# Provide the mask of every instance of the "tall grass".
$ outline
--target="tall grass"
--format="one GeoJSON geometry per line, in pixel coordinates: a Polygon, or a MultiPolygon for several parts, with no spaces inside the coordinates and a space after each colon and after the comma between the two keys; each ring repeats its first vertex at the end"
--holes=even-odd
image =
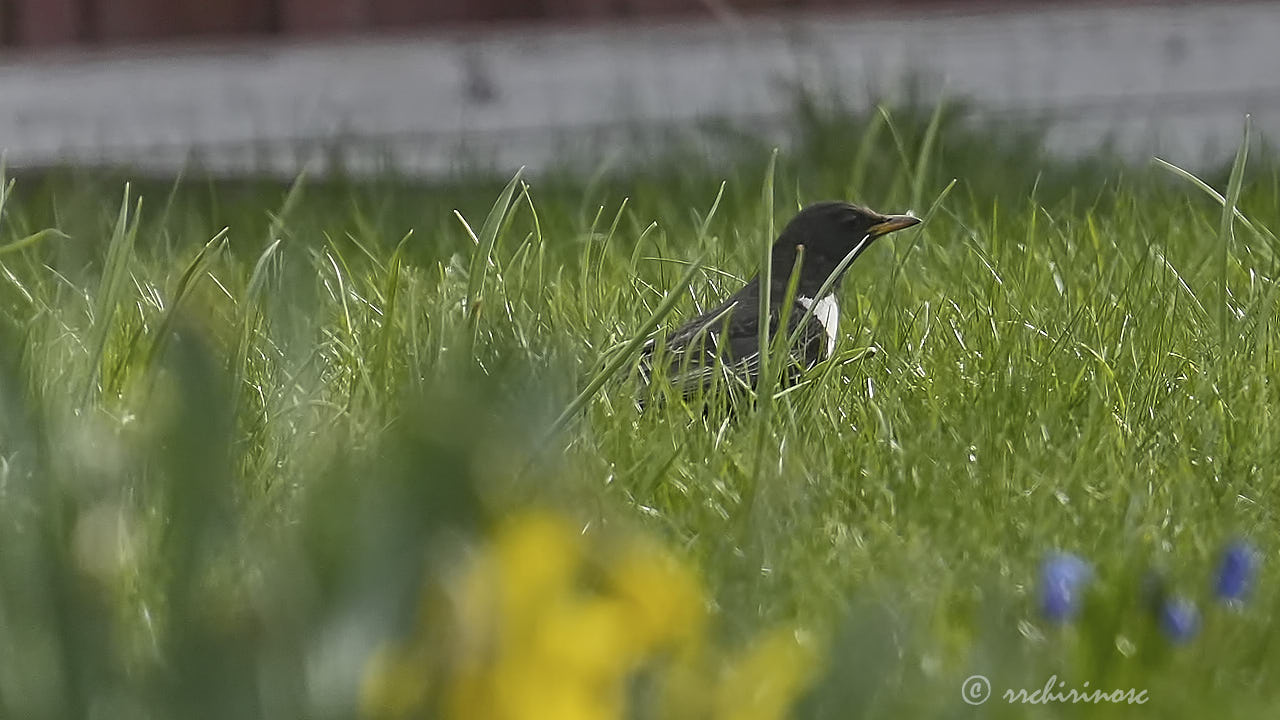
{"type": "MultiPolygon", "coordinates": [[[[776,155],[749,153],[726,172],[681,160],[587,182],[556,174],[427,185],[400,179],[301,179],[287,189],[266,181],[131,183],[74,171],[23,179],[0,195],[0,712],[3,717],[344,717],[357,715],[370,665],[391,642],[398,667],[429,696],[460,655],[434,654],[466,620],[433,615],[473,559],[503,554],[506,521],[533,506],[571,526],[586,545],[548,544],[584,561],[594,599],[620,534],[654,538],[699,575],[712,640],[726,659],[706,695],[749,684],[750,669],[802,663],[769,629],[794,626],[823,659],[814,673],[792,672],[776,706],[804,717],[938,716],[975,712],[960,699],[961,679],[983,673],[998,693],[980,713],[1049,716],[1073,710],[1003,704],[1002,688],[1038,688],[1054,673],[1073,686],[1149,689],[1148,711],[1171,717],[1254,716],[1277,703],[1273,571],[1242,608],[1215,604],[1208,585],[1221,543],[1243,534],[1274,559],[1280,410],[1275,235],[1280,206],[1275,157],[1242,148],[1232,170],[1199,176],[1175,167],[1122,168],[1101,157],[1070,163],[1039,155],[1034,137],[963,125],[944,107],[928,114],[806,115],[803,142],[776,155]],[[844,282],[841,351],[792,392],[765,392],[728,419],[674,399],[636,409],[635,355],[650,333],[712,305],[767,261],[767,241],[800,205],[838,196],[892,212],[928,206],[922,227],[864,252],[844,282]],[[1080,619],[1062,628],[1036,611],[1036,567],[1054,549],[1088,557],[1096,573],[1080,619]],[[1166,640],[1142,597],[1149,571],[1202,605],[1201,635],[1181,647],[1166,640]],[[398,641],[437,628],[423,655],[398,641]]],[[[669,661],[649,656],[629,672],[626,707],[655,715],[645,681],[669,661]]],[[[410,692],[404,713],[449,714],[410,692]]],[[[1131,715],[1133,707],[1089,707],[1074,713],[1131,715]]],[[[716,717],[714,704],[685,707],[689,716],[716,717]]]]}

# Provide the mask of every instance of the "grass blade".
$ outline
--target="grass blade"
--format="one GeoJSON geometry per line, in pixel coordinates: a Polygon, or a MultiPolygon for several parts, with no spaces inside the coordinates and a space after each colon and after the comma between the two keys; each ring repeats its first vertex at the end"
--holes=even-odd
{"type": "Polygon", "coordinates": [[[758,405],[762,415],[767,417],[770,398],[772,394],[769,349],[769,331],[771,308],[772,264],[772,246],[775,237],[774,226],[774,182],[778,152],[776,148],[772,152],[766,172],[763,190],[762,206],[764,214],[764,233],[761,239],[759,273],[761,279],[758,309],[758,350],[760,354],[759,375],[762,386],[758,388],[758,394],[763,398],[758,405]]]}
{"type": "MultiPolygon", "coordinates": [[[[774,148],[766,172],[763,190],[762,205],[765,216],[765,232],[761,239],[760,288],[758,313],[759,355],[758,383],[755,398],[757,412],[755,417],[757,438],[750,480],[744,489],[737,519],[739,524],[745,526],[752,514],[758,490],[767,460],[766,447],[770,446],[769,436],[774,386],[776,379],[769,347],[770,343],[771,287],[773,283],[772,260],[772,245],[775,238],[774,219],[774,185],[778,150],[774,148]]],[[[779,334],[786,334],[786,327],[780,324],[778,328],[779,334]]],[[[794,281],[799,275],[793,271],[794,281]]]]}
{"type": "Polygon", "coordinates": [[[520,184],[523,168],[521,168],[508,183],[493,205],[477,237],[463,217],[455,211],[465,230],[478,247],[473,255],[468,278],[467,301],[466,305],[468,316],[473,318],[478,311],[478,305],[486,271],[503,221],[511,208],[511,201],[516,189],[520,184]]]}
{"type": "Polygon", "coordinates": [[[403,237],[394,250],[386,269],[386,284],[384,288],[384,308],[381,331],[376,351],[375,370],[380,375],[378,383],[381,389],[385,389],[389,386],[391,377],[390,351],[395,330],[394,322],[400,285],[400,279],[404,250],[413,233],[411,229],[403,237]]]}
{"type": "Polygon", "coordinates": [[[1235,157],[1229,179],[1226,197],[1220,221],[1219,241],[1220,277],[1220,306],[1219,310],[1220,326],[1220,346],[1225,349],[1228,338],[1227,326],[1229,314],[1228,266],[1231,246],[1234,236],[1233,220],[1242,190],[1244,173],[1251,137],[1250,117],[1246,114],[1244,126],[1244,135],[1235,157]]]}
{"type": "Polygon", "coordinates": [[[180,277],[172,298],[167,307],[160,321],[152,343],[147,353],[143,367],[152,367],[168,338],[179,307],[184,299],[189,293],[196,279],[204,275],[206,269],[226,245],[229,228],[225,227],[208,241],[188,265],[180,277]]]}
{"type": "Polygon", "coordinates": [[[142,202],[139,197],[132,218],[129,212],[131,187],[126,183],[122,200],[105,259],[102,278],[94,304],[94,319],[90,350],[89,366],[81,396],[81,406],[86,405],[99,375],[115,313],[127,286],[133,247],[136,238],[142,202]]]}
{"type": "Polygon", "coordinates": [[[35,245],[49,237],[57,237],[66,240],[69,236],[59,230],[52,228],[47,228],[29,235],[6,245],[0,245],[0,256],[10,253],[19,251],[35,245]]]}
{"type": "Polygon", "coordinates": [[[577,415],[595,394],[623,365],[632,360],[653,331],[674,308],[701,269],[704,259],[700,257],[689,264],[684,274],[669,291],[666,296],[637,332],[621,349],[617,350],[600,371],[593,376],[586,386],[566,407],[551,425],[545,436],[549,439],[559,433],[573,417],[577,415]]]}
{"type": "Polygon", "coordinates": [[[878,141],[881,131],[885,127],[886,119],[882,113],[871,113],[855,156],[848,185],[849,197],[856,197],[862,194],[867,167],[878,146],[878,141]]]}
{"type": "Polygon", "coordinates": [[[239,399],[248,375],[248,356],[253,334],[259,315],[258,301],[265,283],[269,264],[282,243],[282,239],[277,239],[270,243],[258,259],[251,274],[243,299],[240,304],[242,310],[238,345],[234,360],[233,372],[235,379],[233,394],[234,401],[232,407],[239,408],[239,399]]]}
{"type": "Polygon", "coordinates": [[[916,165],[911,181],[912,185],[910,202],[913,209],[918,207],[922,201],[925,181],[941,125],[945,104],[940,101],[932,114],[921,143],[916,165]]]}
{"type": "MultiPolygon", "coordinates": [[[[1226,207],[1227,199],[1210,185],[1194,174],[1176,165],[1158,157],[1153,157],[1153,161],[1159,166],[1186,180],[1212,198],[1221,206],[1226,207]]],[[[1255,225],[1236,207],[1233,213],[1235,220],[1259,236],[1268,236],[1273,242],[1277,239],[1266,228],[1255,225]]]]}

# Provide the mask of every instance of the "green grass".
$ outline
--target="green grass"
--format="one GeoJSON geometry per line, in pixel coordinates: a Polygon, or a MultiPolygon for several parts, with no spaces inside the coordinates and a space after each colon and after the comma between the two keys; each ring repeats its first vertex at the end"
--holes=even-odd
{"type": "Polygon", "coordinates": [[[570,174],[425,184],[398,178],[143,182],[70,171],[23,178],[4,195],[0,231],[0,717],[345,717],[354,714],[358,683],[371,648],[407,628],[422,585],[449,573],[459,549],[520,507],[549,507],[594,538],[625,528],[650,534],[701,570],[718,644],[737,649],[765,628],[794,621],[823,640],[824,674],[794,709],[800,717],[1257,716],[1279,703],[1280,632],[1274,624],[1280,406],[1279,297],[1280,159],[1256,148],[1228,171],[1201,176],[1222,202],[1164,166],[1124,167],[1103,157],[1070,163],[1041,155],[1034,135],[967,126],[949,113],[851,118],[808,112],[800,142],[777,156],[748,144],[720,171],[685,156],[586,182],[570,174]],[[886,211],[929,212],[928,223],[880,241],[855,263],[841,293],[843,362],[820,367],[806,387],[740,408],[734,421],[671,401],[638,413],[632,361],[647,333],[706,307],[756,270],[770,236],[804,203],[839,196],[886,211]],[[1062,628],[1037,612],[1037,566],[1052,550],[1073,551],[1095,566],[1082,617],[1062,628]],[[1266,557],[1256,592],[1241,609],[1214,604],[1210,585],[1220,546],[1237,535],[1253,539],[1266,557]],[[1198,637],[1178,647],[1163,639],[1142,599],[1143,576],[1155,568],[1205,613],[1198,637]],[[998,698],[1005,688],[1039,688],[1055,673],[1072,687],[1148,689],[1148,706],[1011,706],[998,698]],[[961,679],[988,675],[998,696],[977,710],[960,701],[961,679]]]}

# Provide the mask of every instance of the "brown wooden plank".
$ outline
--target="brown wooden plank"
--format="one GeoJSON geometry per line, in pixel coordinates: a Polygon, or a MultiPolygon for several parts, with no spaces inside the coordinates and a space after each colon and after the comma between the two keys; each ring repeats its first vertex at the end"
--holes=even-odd
{"type": "Polygon", "coordinates": [[[469,15],[468,3],[445,0],[369,0],[369,15],[371,24],[380,27],[408,28],[434,24],[460,22],[466,20],[469,15]]]}
{"type": "Polygon", "coordinates": [[[369,0],[369,15],[371,24],[378,27],[399,28],[425,28],[442,25],[496,21],[501,22],[541,18],[547,15],[546,0],[471,0],[464,2],[457,0],[369,0]]]}
{"type": "Polygon", "coordinates": [[[272,11],[271,0],[90,0],[89,32],[95,39],[112,44],[133,41],[147,41],[206,35],[222,35],[227,36],[264,33],[271,29],[272,11]]]}
{"type": "Polygon", "coordinates": [[[549,19],[572,23],[582,21],[600,20],[621,15],[625,0],[543,0],[542,4],[545,16],[549,19]]]}
{"type": "Polygon", "coordinates": [[[336,34],[361,31],[369,25],[369,4],[367,0],[279,0],[280,23],[282,31],[288,34],[296,33],[309,34],[336,34]]]}
{"type": "Polygon", "coordinates": [[[84,28],[79,0],[12,0],[12,10],[8,14],[15,26],[5,33],[15,45],[43,46],[70,43],[79,40],[83,34],[84,28]]]}
{"type": "Polygon", "coordinates": [[[470,14],[467,20],[476,21],[497,21],[501,22],[536,19],[546,17],[547,13],[544,0],[477,0],[469,5],[470,14]]]}
{"type": "Polygon", "coordinates": [[[272,11],[271,0],[170,0],[170,4],[175,7],[179,24],[175,29],[176,33],[184,35],[247,35],[265,33],[270,29],[272,11]]]}
{"type": "Polygon", "coordinates": [[[658,17],[678,15],[707,14],[706,3],[701,0],[625,0],[622,13],[629,17],[658,17]]]}
{"type": "Polygon", "coordinates": [[[88,19],[89,33],[93,39],[108,43],[160,39],[173,34],[175,29],[180,26],[180,18],[174,5],[164,0],[92,0],[88,19]]]}

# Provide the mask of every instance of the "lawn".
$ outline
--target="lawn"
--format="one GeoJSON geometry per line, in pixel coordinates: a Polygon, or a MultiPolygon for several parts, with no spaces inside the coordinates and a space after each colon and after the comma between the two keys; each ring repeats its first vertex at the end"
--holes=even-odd
{"type": "Polygon", "coordinates": [[[1255,140],[1233,165],[1189,177],[1159,163],[1126,165],[1106,154],[1073,162],[1044,155],[1036,134],[968,122],[961,113],[880,112],[864,116],[801,112],[796,138],[774,158],[768,145],[734,136],[730,162],[702,160],[691,148],[625,171],[511,176],[514,168],[430,184],[394,175],[267,180],[145,179],[71,169],[16,178],[0,212],[0,718],[346,717],[1258,717],[1280,703],[1280,632],[1274,624],[1280,378],[1280,243],[1280,159],[1255,140]],[[850,198],[884,212],[916,211],[927,222],[876,242],[844,280],[838,360],[819,366],[800,388],[742,404],[729,416],[672,400],[637,410],[636,349],[647,334],[707,307],[754,273],[772,234],[806,202],[850,198]],[[1260,572],[1238,600],[1216,586],[1225,547],[1241,542],[1260,572]],[[1126,690],[1132,702],[1075,703],[1028,694],[1047,685],[1057,693],[1126,690]],[[962,693],[975,674],[989,679],[992,696],[976,707],[962,693]]]}

